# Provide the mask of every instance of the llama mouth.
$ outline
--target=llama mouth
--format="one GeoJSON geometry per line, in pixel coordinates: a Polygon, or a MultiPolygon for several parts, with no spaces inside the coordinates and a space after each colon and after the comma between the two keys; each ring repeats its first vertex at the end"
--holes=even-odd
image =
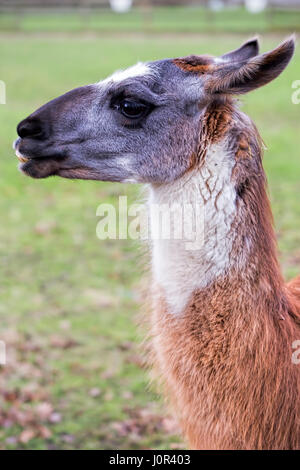
{"type": "Polygon", "coordinates": [[[22,144],[22,139],[18,137],[13,144],[13,148],[15,152],[15,154],[19,161],[18,169],[24,174],[33,178],[46,178],[57,174],[61,167],[61,162],[62,158],[56,154],[49,156],[42,156],[40,151],[38,157],[36,151],[33,152],[33,155],[28,156],[28,151],[25,150],[24,154],[20,151],[20,147],[22,144]]]}
{"type": "Polygon", "coordinates": [[[21,139],[19,138],[13,142],[13,149],[15,150],[15,154],[20,162],[23,163],[27,163],[30,159],[30,157],[24,155],[19,151],[18,147],[21,139]]]}
{"type": "Polygon", "coordinates": [[[20,162],[19,166],[19,170],[26,175],[35,178],[46,178],[50,176],[58,175],[58,173],[61,168],[61,161],[55,157],[44,157],[40,158],[32,157],[26,157],[21,154],[22,161],[18,156],[20,162]]]}
{"type": "Polygon", "coordinates": [[[18,159],[21,163],[27,163],[30,159],[30,157],[28,157],[22,154],[16,149],[15,153],[18,159]]]}

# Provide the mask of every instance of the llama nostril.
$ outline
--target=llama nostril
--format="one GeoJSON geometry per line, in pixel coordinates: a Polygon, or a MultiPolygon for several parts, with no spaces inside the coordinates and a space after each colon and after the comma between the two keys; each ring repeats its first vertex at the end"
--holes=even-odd
{"type": "Polygon", "coordinates": [[[19,123],[19,124],[17,128],[17,132],[20,137],[22,138],[29,137],[36,138],[40,136],[41,136],[43,130],[42,125],[40,121],[36,119],[26,119],[19,123]]]}

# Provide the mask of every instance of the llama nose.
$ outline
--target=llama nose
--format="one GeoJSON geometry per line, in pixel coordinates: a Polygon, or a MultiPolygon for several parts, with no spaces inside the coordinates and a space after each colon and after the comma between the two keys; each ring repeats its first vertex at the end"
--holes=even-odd
{"type": "Polygon", "coordinates": [[[19,136],[19,137],[23,138],[27,137],[34,138],[38,138],[42,136],[43,132],[43,127],[42,123],[39,119],[35,118],[34,119],[30,118],[26,118],[26,119],[20,122],[17,128],[17,132],[19,136]]]}

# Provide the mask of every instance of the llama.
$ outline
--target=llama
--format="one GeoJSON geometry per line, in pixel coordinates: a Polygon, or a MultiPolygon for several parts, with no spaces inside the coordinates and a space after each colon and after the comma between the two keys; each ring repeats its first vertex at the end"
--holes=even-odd
{"type": "Polygon", "coordinates": [[[266,84],[274,79],[285,69],[294,52],[294,39],[290,38],[273,50],[259,55],[257,39],[250,40],[237,49],[219,57],[202,55],[140,63],[101,82],[73,90],[43,106],[19,124],[15,148],[22,172],[34,178],[44,178],[54,174],[62,177],[119,182],[145,183],[149,186],[149,204],[201,204],[204,209],[204,243],[196,250],[188,250],[184,239],[156,239],[151,242],[152,281],[149,287],[152,301],[150,318],[151,358],[191,448],[196,449],[300,449],[300,367],[292,362],[293,342],[300,339],[300,277],[287,284],[283,280],[278,261],[271,211],[266,189],[266,179],[262,164],[262,142],[254,123],[238,108],[236,97],[266,84]]]}

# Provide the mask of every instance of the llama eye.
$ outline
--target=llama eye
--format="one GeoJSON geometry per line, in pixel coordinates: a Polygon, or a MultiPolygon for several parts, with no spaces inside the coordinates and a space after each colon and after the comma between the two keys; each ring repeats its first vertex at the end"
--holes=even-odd
{"type": "Polygon", "coordinates": [[[127,99],[124,99],[119,105],[119,109],[122,114],[126,117],[132,119],[136,119],[141,117],[146,114],[148,110],[148,106],[146,104],[127,99]]]}

